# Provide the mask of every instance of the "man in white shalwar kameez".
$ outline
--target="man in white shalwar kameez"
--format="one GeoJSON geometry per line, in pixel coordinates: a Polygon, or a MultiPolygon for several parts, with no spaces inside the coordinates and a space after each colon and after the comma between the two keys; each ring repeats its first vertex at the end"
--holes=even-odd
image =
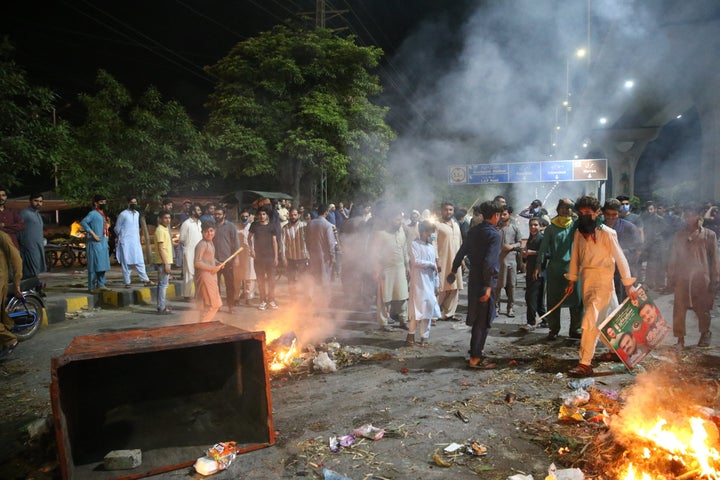
{"type": "Polygon", "coordinates": [[[141,281],[147,286],[156,284],[150,280],[146,272],[145,263],[140,239],[138,203],[137,198],[133,196],[127,198],[128,204],[128,208],[124,210],[118,215],[114,230],[117,235],[116,252],[116,257],[122,268],[123,280],[126,288],[130,288],[131,284],[131,271],[130,267],[134,266],[141,281]]]}
{"type": "Polygon", "coordinates": [[[569,271],[565,275],[568,281],[566,293],[572,293],[579,278],[582,283],[582,299],[584,308],[578,365],[568,372],[569,376],[584,377],[593,375],[591,364],[594,355],[599,334],[598,323],[604,321],[607,316],[618,304],[614,286],[614,274],[617,267],[629,298],[636,301],[638,295],[633,286],[635,278],[631,277],[629,266],[618,241],[616,231],[602,224],[597,225],[597,218],[601,212],[599,202],[595,197],[583,196],[574,205],[579,214],[578,225],[574,238],[569,271]]]}
{"type": "Polygon", "coordinates": [[[408,290],[407,273],[409,266],[409,254],[404,229],[402,228],[403,220],[402,211],[389,209],[380,213],[373,236],[371,246],[373,270],[373,276],[378,285],[377,302],[377,317],[380,328],[387,331],[392,330],[391,324],[398,320],[401,328],[407,328],[407,308],[408,290]]]}
{"type": "Polygon", "coordinates": [[[198,204],[193,204],[190,208],[189,213],[189,217],[181,224],[179,236],[179,244],[182,245],[183,259],[182,267],[183,271],[182,296],[187,300],[194,296],[195,290],[195,248],[199,242],[203,238],[200,217],[202,214],[202,207],[198,204]]]}
{"type": "Polygon", "coordinates": [[[462,243],[462,237],[460,227],[454,217],[454,204],[444,201],[441,205],[441,217],[437,224],[437,247],[440,283],[439,293],[437,299],[441,309],[441,318],[447,320],[453,320],[457,309],[459,297],[459,291],[463,289],[462,275],[459,268],[456,272],[451,272],[453,261],[462,243]],[[455,282],[449,284],[446,279],[450,273],[455,274],[455,282]]]}
{"type": "Polygon", "coordinates": [[[437,262],[435,248],[433,244],[433,238],[436,228],[431,222],[424,220],[418,224],[418,237],[411,242],[409,259],[410,264],[409,317],[408,333],[405,341],[409,344],[415,344],[416,329],[419,322],[420,345],[427,345],[429,337],[432,319],[440,317],[441,312],[435,294],[435,290],[439,284],[438,279],[437,262]]]}

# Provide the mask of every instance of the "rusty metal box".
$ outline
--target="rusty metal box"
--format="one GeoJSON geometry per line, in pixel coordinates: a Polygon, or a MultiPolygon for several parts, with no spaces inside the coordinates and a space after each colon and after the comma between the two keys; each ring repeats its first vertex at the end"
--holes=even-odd
{"type": "Polygon", "coordinates": [[[213,444],[223,441],[236,441],[243,453],[275,444],[268,366],[265,356],[265,333],[246,331],[217,322],[210,322],[76,337],[61,356],[52,360],[51,399],[62,474],[65,479],[139,478],[189,466],[213,444]],[[103,471],[103,458],[111,450],[142,449],[142,465],[132,470],[103,471]]]}

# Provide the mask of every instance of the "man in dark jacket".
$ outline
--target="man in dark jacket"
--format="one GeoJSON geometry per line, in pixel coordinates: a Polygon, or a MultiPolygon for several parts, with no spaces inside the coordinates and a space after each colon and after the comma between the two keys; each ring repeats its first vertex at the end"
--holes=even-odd
{"type": "MultiPolygon", "coordinates": [[[[499,263],[501,236],[496,228],[502,209],[496,202],[483,202],[480,206],[484,221],[470,229],[468,233],[468,241],[462,244],[454,259],[451,272],[457,271],[464,257],[468,256],[470,260],[470,266],[468,292],[468,310],[466,324],[472,327],[470,347],[470,358],[468,364],[469,368],[484,368],[483,362],[485,358],[483,352],[488,333],[496,314],[495,303],[496,305],[495,292],[500,267],[499,263]]],[[[454,283],[456,274],[450,273],[447,279],[448,283],[454,283]]]]}

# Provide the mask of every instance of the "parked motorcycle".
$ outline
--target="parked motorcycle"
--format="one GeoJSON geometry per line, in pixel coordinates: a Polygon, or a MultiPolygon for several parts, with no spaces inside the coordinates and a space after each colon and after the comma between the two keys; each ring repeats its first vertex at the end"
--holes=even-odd
{"type": "Polygon", "coordinates": [[[40,327],[42,321],[45,304],[43,298],[43,290],[44,284],[36,277],[31,277],[21,280],[21,287],[22,297],[19,298],[14,295],[14,285],[11,283],[8,288],[8,293],[5,306],[6,311],[15,324],[10,331],[21,341],[27,340],[36,334],[40,327]]]}

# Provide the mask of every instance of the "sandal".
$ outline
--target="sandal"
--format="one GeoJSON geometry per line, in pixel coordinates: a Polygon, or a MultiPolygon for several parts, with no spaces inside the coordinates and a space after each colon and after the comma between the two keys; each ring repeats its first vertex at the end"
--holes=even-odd
{"type": "Polygon", "coordinates": [[[145,282],[144,281],[144,286],[148,286],[146,287],[153,286],[157,286],[156,282],[152,281],[153,280],[149,280],[145,282]]]}
{"type": "Polygon", "coordinates": [[[424,338],[421,338],[420,343],[419,341],[420,346],[424,347],[428,347],[430,344],[429,340],[424,338]]]}
{"type": "Polygon", "coordinates": [[[571,369],[567,372],[568,376],[575,377],[588,377],[593,375],[593,370],[591,366],[578,363],[580,364],[571,369]]]}
{"type": "Polygon", "coordinates": [[[485,358],[484,357],[480,357],[474,358],[471,357],[468,362],[468,366],[469,368],[478,369],[484,369],[486,368],[484,364],[485,360],[485,358]]]}
{"type": "Polygon", "coordinates": [[[409,346],[413,346],[415,343],[415,338],[414,334],[407,334],[405,343],[409,346]]]}
{"type": "Polygon", "coordinates": [[[125,283],[124,288],[129,289],[131,288],[131,284],[126,284],[125,283]]]}

